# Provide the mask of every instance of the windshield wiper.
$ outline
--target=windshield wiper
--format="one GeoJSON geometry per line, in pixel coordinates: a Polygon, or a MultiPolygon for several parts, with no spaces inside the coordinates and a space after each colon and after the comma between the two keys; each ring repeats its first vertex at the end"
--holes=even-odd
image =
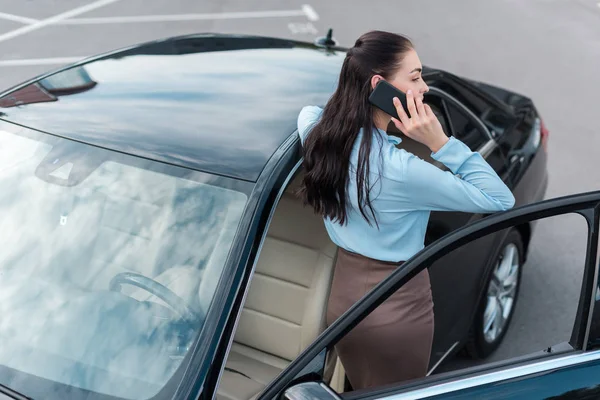
{"type": "Polygon", "coordinates": [[[0,400],[31,400],[31,399],[5,386],[1,384],[0,385],[0,400]]]}

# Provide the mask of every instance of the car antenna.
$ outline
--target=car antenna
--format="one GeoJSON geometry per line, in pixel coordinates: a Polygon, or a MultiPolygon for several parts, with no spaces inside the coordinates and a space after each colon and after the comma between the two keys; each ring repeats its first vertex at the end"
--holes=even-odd
{"type": "Polygon", "coordinates": [[[324,37],[320,37],[315,40],[315,45],[322,47],[328,48],[333,47],[337,45],[337,41],[332,37],[332,28],[330,28],[327,33],[328,34],[324,37]]]}

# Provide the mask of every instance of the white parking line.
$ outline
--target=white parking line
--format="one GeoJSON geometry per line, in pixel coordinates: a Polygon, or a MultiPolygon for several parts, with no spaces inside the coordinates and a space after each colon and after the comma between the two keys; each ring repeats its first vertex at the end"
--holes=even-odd
{"type": "Polygon", "coordinates": [[[308,4],[303,4],[302,9],[304,13],[309,20],[314,22],[319,20],[319,16],[312,6],[308,4]]]}
{"type": "MultiPolygon", "coordinates": [[[[264,18],[298,17],[303,15],[310,21],[319,21],[319,16],[312,6],[305,4],[298,10],[282,10],[247,12],[232,12],[197,14],[159,15],[87,18],[71,18],[76,16],[119,1],[120,0],[99,0],[90,4],[70,10],[46,19],[40,20],[0,12],[0,18],[22,23],[28,25],[0,35],[0,42],[22,35],[49,25],[60,24],[82,25],[91,24],[129,23],[204,20],[264,18]]],[[[81,60],[86,57],[55,57],[53,58],[19,59],[9,60],[0,60],[0,67],[11,67],[45,65],[61,65],[73,63],[81,60]]],[[[292,33],[317,33],[316,28],[309,22],[305,24],[290,23],[289,27],[292,33]]]]}
{"type": "Polygon", "coordinates": [[[34,31],[49,25],[54,24],[66,19],[88,12],[107,5],[118,1],[120,0],[98,0],[98,1],[73,9],[43,20],[38,21],[29,25],[16,29],[0,35],[0,42],[34,31]]]}
{"type": "Polygon", "coordinates": [[[0,60],[0,67],[30,66],[41,65],[57,65],[68,64],[77,62],[87,57],[56,57],[54,58],[25,59],[7,60],[0,60]]]}
{"type": "Polygon", "coordinates": [[[197,14],[152,15],[138,16],[107,17],[87,18],[77,18],[61,20],[59,24],[77,25],[98,24],[131,23],[158,22],[181,21],[206,20],[246,19],[257,18],[275,18],[286,17],[307,16],[304,10],[279,10],[277,11],[234,12],[197,14]]]}
{"type": "Polygon", "coordinates": [[[34,19],[20,16],[6,13],[0,12],[0,18],[3,19],[26,24],[32,24],[38,22],[39,20],[34,19]]]}

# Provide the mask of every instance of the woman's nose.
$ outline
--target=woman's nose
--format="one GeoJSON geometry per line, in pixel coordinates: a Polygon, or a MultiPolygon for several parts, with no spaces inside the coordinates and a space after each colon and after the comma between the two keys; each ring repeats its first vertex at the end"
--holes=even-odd
{"type": "Polygon", "coordinates": [[[429,88],[427,84],[424,84],[424,87],[422,89],[422,93],[427,93],[429,90],[429,88]]]}

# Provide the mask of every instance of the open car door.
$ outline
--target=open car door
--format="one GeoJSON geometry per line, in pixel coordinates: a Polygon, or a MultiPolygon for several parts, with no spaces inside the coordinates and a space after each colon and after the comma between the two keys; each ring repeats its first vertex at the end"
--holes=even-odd
{"type": "Polygon", "coordinates": [[[258,399],[286,399],[290,400],[321,399],[418,399],[433,398],[437,399],[506,398],[518,394],[518,398],[592,398],[600,395],[600,322],[595,318],[600,311],[600,303],[595,309],[596,301],[600,301],[600,289],[598,285],[598,234],[600,211],[600,191],[548,200],[492,215],[460,229],[432,243],[397,269],[330,326],[259,395],[258,399]],[[427,377],[422,379],[366,390],[337,393],[323,381],[325,358],[334,345],[391,295],[417,274],[452,251],[481,237],[525,223],[567,214],[579,214],[587,223],[586,255],[580,294],[570,340],[527,356],[427,377]],[[539,388],[544,388],[543,396],[539,388]]]}

